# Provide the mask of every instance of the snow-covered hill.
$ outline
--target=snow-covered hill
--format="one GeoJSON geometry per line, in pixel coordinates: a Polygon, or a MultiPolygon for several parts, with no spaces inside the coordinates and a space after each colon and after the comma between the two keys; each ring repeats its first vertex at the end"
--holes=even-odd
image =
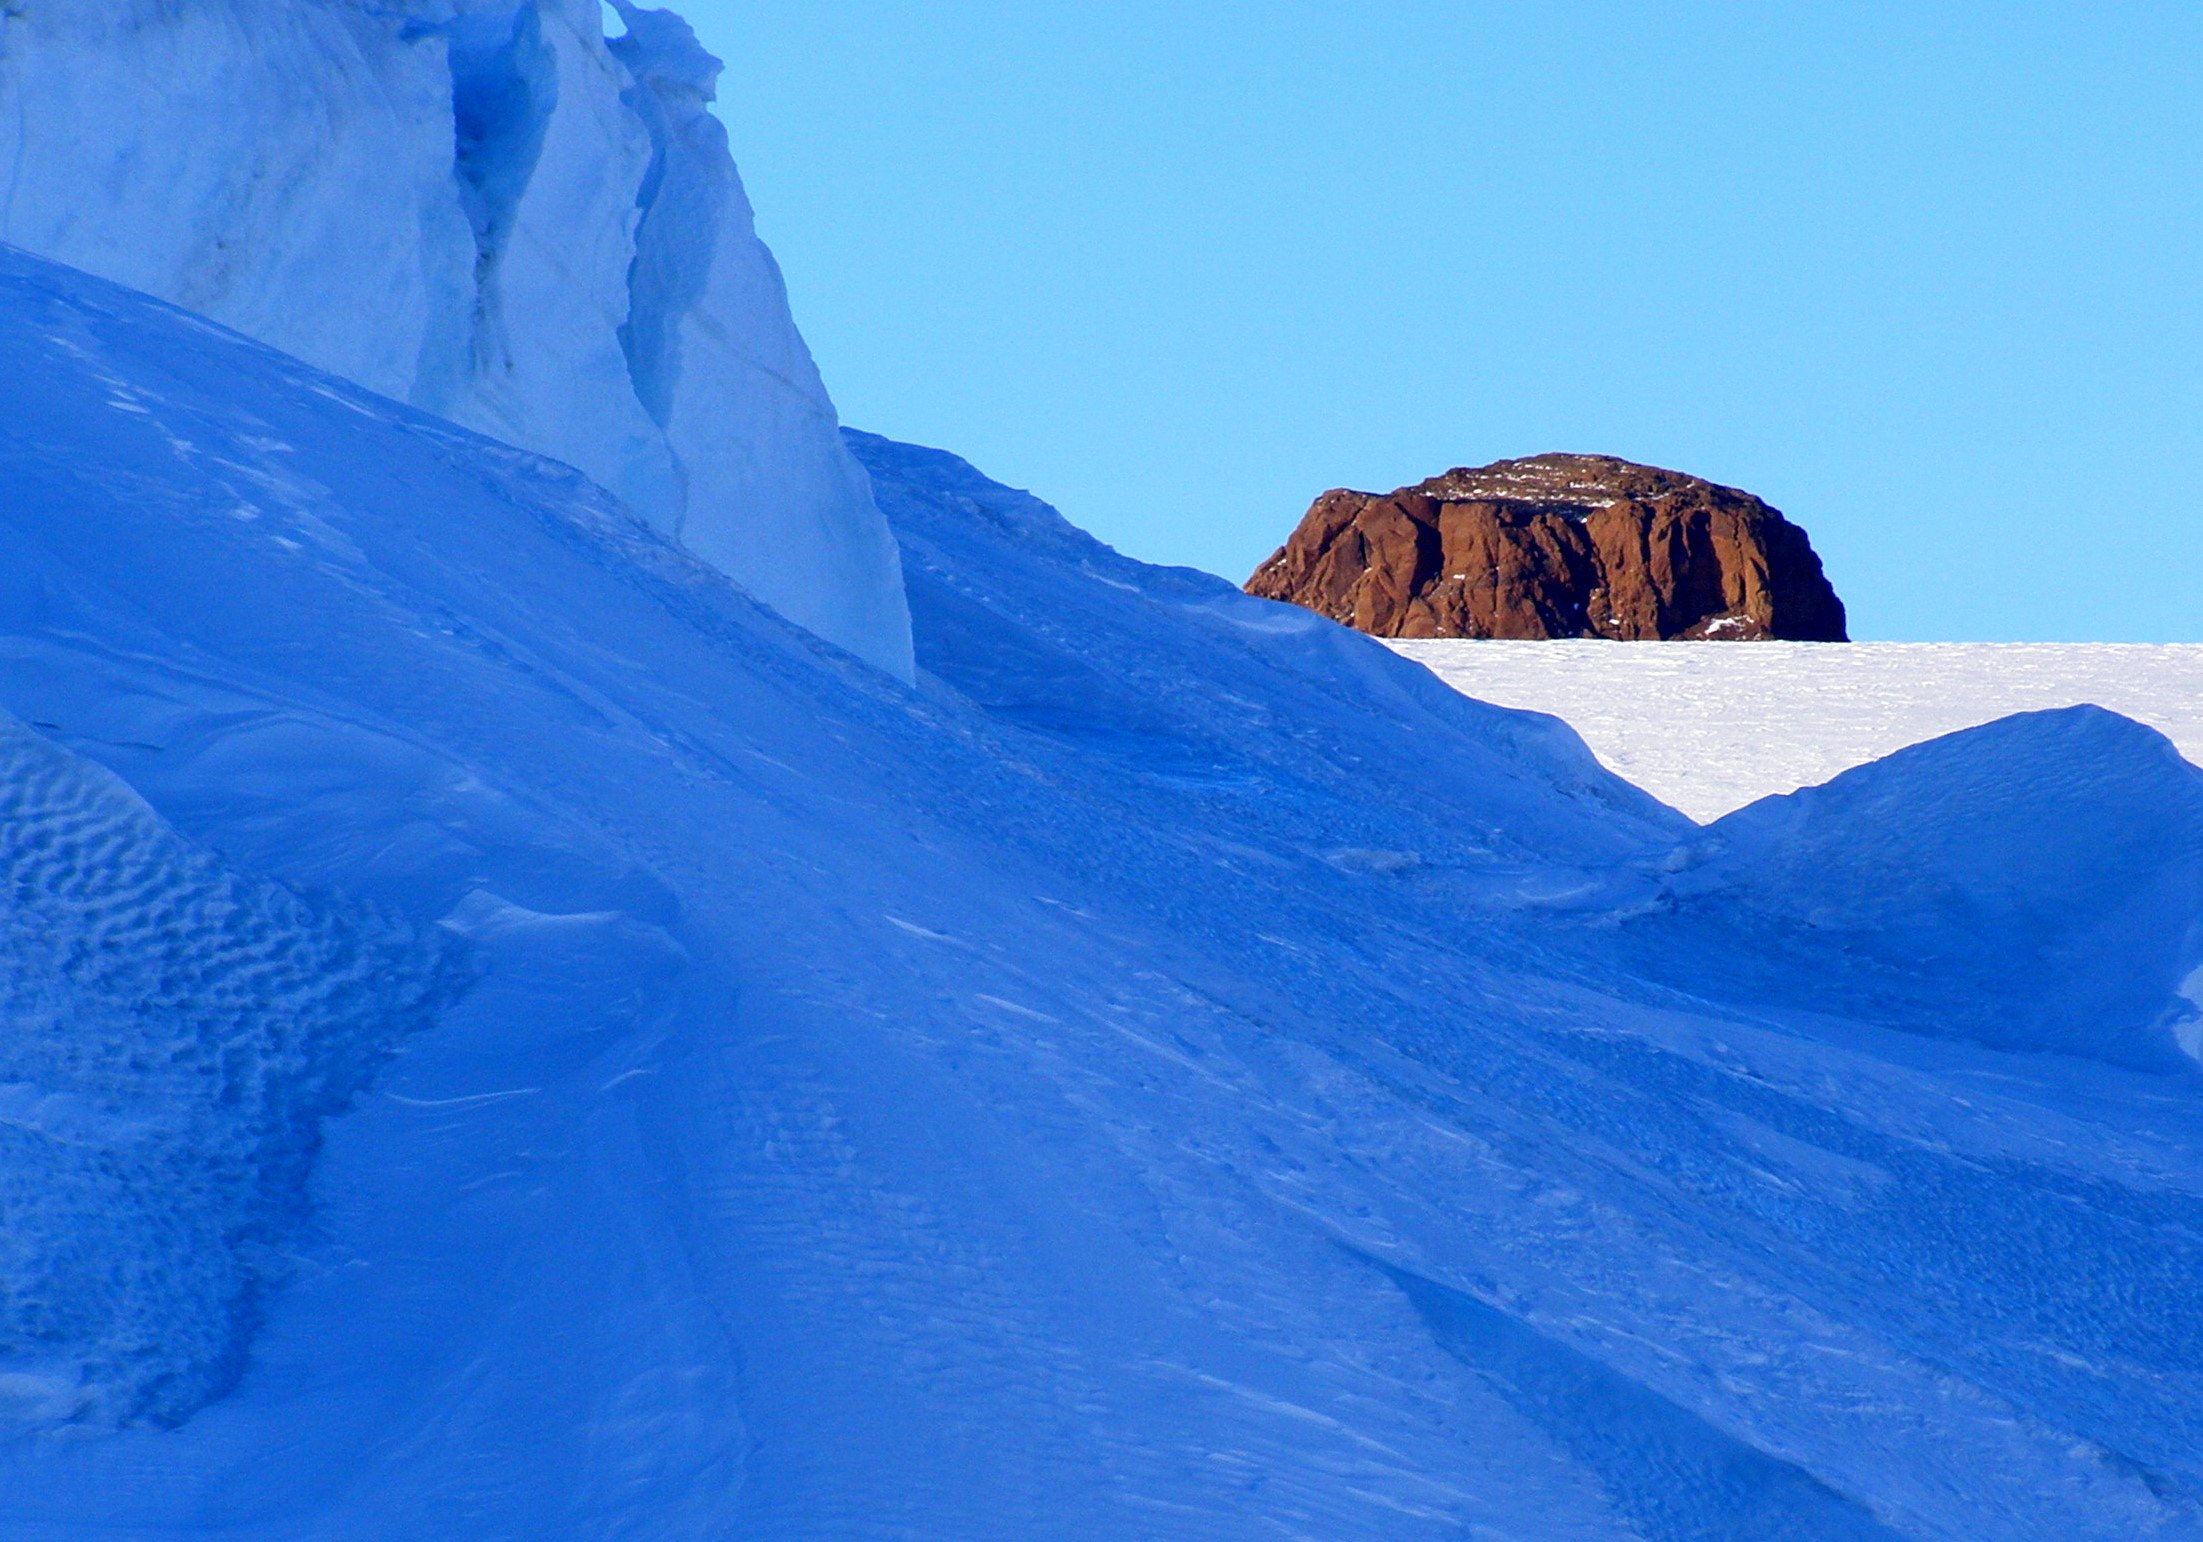
{"type": "Polygon", "coordinates": [[[624,34],[607,42],[601,0],[68,0],[0,6],[0,240],[185,305],[366,387],[579,467],[646,519],[795,620],[893,673],[909,674],[909,632],[894,545],[838,435],[835,412],[791,315],[780,272],[762,242],[711,102],[720,68],[673,13],[616,2],[624,34]]]}
{"type": "Polygon", "coordinates": [[[1703,831],[1604,771],[1557,720],[1475,704],[1372,641],[1210,578],[1133,564],[946,454],[854,438],[906,550],[920,672],[913,690],[794,629],[582,480],[98,281],[0,252],[0,743],[18,787],[0,821],[16,1047],[0,1063],[0,1534],[22,1538],[758,1537],[2160,1537],[2203,1535],[2203,1179],[2188,981],[2203,959],[2203,782],[2154,734],[2103,712],[2022,717],[1703,831]],[[2020,962],[2003,995],[2035,1015],[1940,1013],[2020,962]],[[111,961],[154,937],[142,988],[111,961]]]}
{"type": "Polygon", "coordinates": [[[1818,784],[1912,744],[2017,713],[2082,704],[2099,705],[2150,725],[2169,737],[2192,762],[2203,763],[2203,645],[1770,643],[1735,648],[1592,642],[1533,643],[1448,640],[1389,643],[1471,697],[1566,719],[1611,769],[1697,819],[1713,820],[1761,797],[1818,784]]]}

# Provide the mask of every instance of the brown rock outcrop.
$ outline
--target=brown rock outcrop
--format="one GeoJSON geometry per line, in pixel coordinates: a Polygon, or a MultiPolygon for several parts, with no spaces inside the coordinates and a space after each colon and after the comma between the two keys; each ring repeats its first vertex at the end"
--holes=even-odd
{"type": "Polygon", "coordinates": [[[1320,497],[1285,545],[1245,585],[1250,594],[1297,603],[1367,633],[1400,638],[1847,640],[1845,612],[1804,532],[1756,496],[1682,474],[1602,456],[1544,455],[1454,471],[1388,495],[1335,490],[1320,497]]]}

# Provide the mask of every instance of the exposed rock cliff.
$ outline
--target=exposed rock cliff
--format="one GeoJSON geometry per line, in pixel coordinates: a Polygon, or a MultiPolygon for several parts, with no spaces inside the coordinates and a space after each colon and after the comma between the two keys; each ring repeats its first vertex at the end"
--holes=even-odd
{"type": "Polygon", "coordinates": [[[1285,546],[1252,575],[1247,592],[1302,605],[1367,633],[1397,637],[1682,639],[1844,641],[1846,616],[1804,531],[1757,497],[1686,475],[1601,456],[1546,455],[1460,469],[1384,496],[1338,489],[1320,496],[1285,546]]]}

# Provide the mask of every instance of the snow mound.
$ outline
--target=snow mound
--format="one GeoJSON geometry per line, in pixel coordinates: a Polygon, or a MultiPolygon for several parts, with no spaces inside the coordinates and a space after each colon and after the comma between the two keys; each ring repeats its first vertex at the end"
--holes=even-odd
{"type": "MultiPolygon", "coordinates": [[[[1759,948],[1842,958],[1842,971],[1808,965],[1788,977],[1829,1004],[1832,993],[1863,1014],[1892,1013],[1907,1027],[2011,1049],[2059,1051],[2161,1070],[2180,1066],[2195,1007],[2180,992],[2203,960],[2203,777],[2161,733],[2099,708],[2082,706],[2012,717],[1915,746],[1796,794],[1764,799],[1712,825],[1673,884],[1677,894],[1734,907],[1759,948]]],[[[1753,974],[1762,989],[1775,989],[1764,967],[1753,974]]]]}
{"type": "Polygon", "coordinates": [[[310,903],[277,885],[244,877],[170,828],[114,776],[7,719],[0,719],[0,1023],[0,1409],[0,1433],[38,1424],[175,1423],[235,1382],[263,1292],[282,1277],[282,1251],[299,1231],[322,1120],[345,1106],[400,1040],[432,1017],[452,977],[443,951],[379,916],[310,903]]]}
{"type": "Polygon", "coordinates": [[[325,0],[75,0],[0,10],[0,239],[168,299],[376,391],[574,465],[787,616],[894,674],[909,675],[908,623],[894,545],[836,431],[835,412],[791,316],[780,272],[762,242],[711,102],[719,67],[675,15],[621,4],[627,34],[607,42],[599,0],[406,0],[373,6],[325,0]]]}

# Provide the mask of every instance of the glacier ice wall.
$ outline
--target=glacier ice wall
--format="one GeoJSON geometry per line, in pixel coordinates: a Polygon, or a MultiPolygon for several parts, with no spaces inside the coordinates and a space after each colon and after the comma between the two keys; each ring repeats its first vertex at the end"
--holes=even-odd
{"type": "Polygon", "coordinates": [[[621,4],[627,34],[607,40],[597,0],[412,0],[370,5],[321,0],[75,0],[0,5],[0,239],[173,301],[380,392],[574,465],[796,622],[907,679],[912,663],[898,552],[859,469],[840,442],[834,409],[791,316],[779,270],[760,239],[721,127],[708,111],[719,67],[675,15],[621,4]]]}

